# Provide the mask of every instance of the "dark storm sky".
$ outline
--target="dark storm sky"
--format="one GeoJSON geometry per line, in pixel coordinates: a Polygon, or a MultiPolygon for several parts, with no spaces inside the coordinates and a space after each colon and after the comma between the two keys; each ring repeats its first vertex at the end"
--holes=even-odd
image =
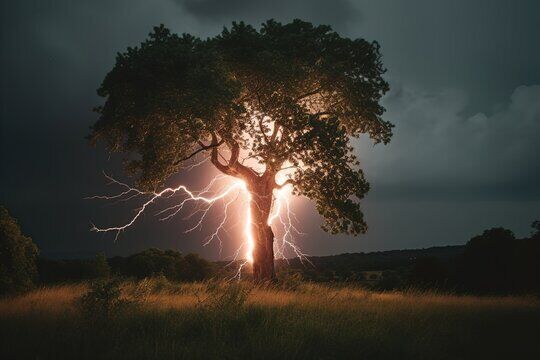
{"type": "MultiPolygon", "coordinates": [[[[0,200],[19,221],[25,232],[32,236],[45,254],[105,251],[109,255],[130,253],[152,246],[199,253],[213,259],[220,257],[216,246],[201,247],[204,231],[187,236],[181,232],[186,226],[179,217],[170,223],[158,223],[151,215],[114,242],[114,236],[90,233],[90,221],[111,225],[126,219],[129,210],[82,199],[86,196],[106,191],[102,170],[124,179],[116,158],[89,147],[84,138],[96,116],[90,110],[101,101],[94,93],[107,71],[112,67],[116,53],[143,40],[153,25],[163,23],[177,33],[188,32],[202,37],[213,36],[235,19],[258,25],[270,17],[284,22],[297,18],[331,25],[343,35],[380,41],[392,91],[384,99],[386,118],[397,124],[391,145],[373,147],[367,139],[360,139],[358,150],[373,189],[363,206],[370,229],[367,235],[356,237],[328,235],[319,230],[319,218],[306,200],[294,201],[306,235],[298,240],[305,252],[317,255],[463,243],[487,227],[508,226],[520,236],[527,235],[530,223],[540,217],[540,1],[463,1],[352,1],[166,0],[154,1],[132,0],[106,1],[2,1],[0,200]]],[[[230,254],[239,239],[229,239],[222,255],[230,254]]]]}

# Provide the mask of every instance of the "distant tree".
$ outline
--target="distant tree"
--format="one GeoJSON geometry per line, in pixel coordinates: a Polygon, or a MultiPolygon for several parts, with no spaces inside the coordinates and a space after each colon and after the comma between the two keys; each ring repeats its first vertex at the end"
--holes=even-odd
{"type": "Polygon", "coordinates": [[[462,259],[460,272],[461,282],[465,285],[467,289],[476,292],[508,292],[512,291],[515,274],[513,267],[513,260],[517,243],[513,232],[507,229],[501,228],[494,228],[486,230],[480,235],[474,237],[466,244],[462,259]]]}
{"type": "Polygon", "coordinates": [[[182,254],[172,250],[165,250],[165,251],[155,248],[150,248],[136,254],[129,256],[127,260],[127,275],[134,276],[138,278],[142,278],[156,276],[161,274],[170,279],[174,279],[176,275],[177,264],[182,261],[182,254]]]}
{"type": "Polygon", "coordinates": [[[183,258],[176,266],[176,272],[175,276],[176,280],[185,281],[199,281],[210,278],[213,273],[213,268],[211,264],[207,261],[201,258],[196,254],[186,254],[183,258]]]}
{"type": "Polygon", "coordinates": [[[379,100],[390,89],[383,77],[384,72],[378,43],[341,37],[328,26],[317,26],[298,20],[285,25],[269,19],[259,30],[243,23],[235,23],[216,37],[204,40],[185,34],[178,37],[163,26],[157,27],[141,45],[118,55],[113,69],[108,73],[97,92],[106,102],[97,109],[101,116],[93,127],[90,137],[93,143],[102,139],[111,151],[137,153],[127,164],[127,171],[138,175],[139,185],[151,189],[161,186],[166,179],[185,168],[187,160],[198,154],[205,154],[216,168],[223,173],[243,180],[251,194],[252,227],[254,236],[253,271],[255,280],[267,280],[275,277],[273,247],[274,235],[268,221],[273,199],[273,190],[285,185],[276,183],[280,172],[293,168],[295,173],[285,182],[292,185],[295,193],[312,199],[324,220],[323,229],[332,233],[360,234],[367,230],[359,202],[370,189],[350,142],[365,133],[376,143],[389,143],[392,133],[392,124],[382,118],[384,110],[379,100]],[[241,151],[258,166],[252,166],[242,160],[241,151]]]}
{"type": "Polygon", "coordinates": [[[535,220],[537,221],[533,221],[533,222],[531,225],[532,229],[533,227],[533,233],[532,231],[531,237],[539,237],[540,235],[540,220],[535,220]]]}
{"type": "Polygon", "coordinates": [[[122,267],[116,270],[119,274],[139,278],[151,277],[161,275],[165,276],[168,280],[185,281],[197,281],[207,279],[211,277],[214,270],[212,264],[195,254],[188,254],[184,256],[179,252],[172,250],[163,250],[151,248],[130,256],[124,261],[117,259],[112,262],[122,267]]]}
{"type": "Polygon", "coordinates": [[[33,287],[37,276],[36,259],[39,250],[30,237],[23,235],[17,222],[14,218],[10,216],[6,208],[0,206],[0,294],[4,294],[12,292],[18,292],[27,290],[33,287]]]}
{"type": "Polygon", "coordinates": [[[540,295],[540,221],[536,221],[531,224],[533,229],[530,237],[518,240],[517,248],[514,255],[513,267],[516,273],[515,280],[517,287],[517,289],[523,292],[534,292],[540,295]]]}

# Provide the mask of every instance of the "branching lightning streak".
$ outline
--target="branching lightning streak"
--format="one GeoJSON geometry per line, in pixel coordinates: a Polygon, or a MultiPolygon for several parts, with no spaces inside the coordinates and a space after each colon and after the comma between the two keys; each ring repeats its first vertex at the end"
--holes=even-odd
{"type": "Polygon", "coordinates": [[[287,248],[291,249],[295,255],[301,262],[306,261],[311,264],[307,254],[303,253],[299,247],[294,242],[294,234],[301,235],[301,236],[306,234],[298,230],[294,224],[293,218],[298,223],[295,213],[291,210],[290,201],[292,186],[287,184],[285,187],[275,190],[274,194],[273,211],[269,217],[268,221],[268,225],[272,226],[274,220],[278,219],[282,227],[283,233],[281,237],[276,237],[275,246],[275,251],[276,257],[284,259],[288,262],[288,259],[285,253],[286,249],[287,248]],[[285,211],[283,212],[283,207],[285,211]]]}
{"type": "MultiPolygon", "coordinates": [[[[123,191],[114,195],[98,195],[85,198],[92,199],[125,201],[137,198],[146,198],[142,204],[128,221],[122,225],[107,227],[99,227],[92,225],[91,231],[107,233],[114,232],[116,241],[121,232],[133,226],[148,209],[152,205],[161,199],[169,199],[182,196],[178,203],[160,210],[156,214],[160,221],[169,220],[181,212],[187,203],[195,203],[192,213],[183,218],[188,219],[198,215],[196,224],[183,232],[188,233],[201,228],[211,208],[218,202],[223,202],[224,215],[215,229],[204,241],[203,246],[207,246],[217,239],[221,256],[222,246],[221,232],[227,232],[225,227],[230,218],[229,213],[230,206],[242,195],[245,200],[245,207],[243,231],[244,240],[234,253],[230,264],[235,263],[244,249],[246,258],[241,262],[234,277],[240,278],[243,268],[249,263],[253,263],[253,252],[255,245],[255,240],[252,232],[251,195],[244,181],[224,175],[218,175],[211,180],[208,185],[199,191],[190,190],[187,186],[168,187],[158,192],[143,191],[104,174],[111,184],[120,186],[123,191]],[[217,191],[213,190],[218,182],[227,178],[233,180],[217,191]]],[[[297,222],[296,216],[290,209],[291,185],[274,190],[274,201],[272,210],[268,220],[268,226],[281,225],[282,236],[275,238],[275,253],[277,258],[286,258],[286,248],[290,249],[302,261],[308,258],[294,242],[294,235],[304,235],[295,227],[293,219],[297,222]]]]}

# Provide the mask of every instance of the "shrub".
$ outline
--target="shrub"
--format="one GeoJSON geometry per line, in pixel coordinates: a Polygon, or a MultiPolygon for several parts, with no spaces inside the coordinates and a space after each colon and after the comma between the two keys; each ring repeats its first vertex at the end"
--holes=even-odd
{"type": "Polygon", "coordinates": [[[301,273],[297,272],[287,272],[283,271],[278,274],[278,284],[283,290],[296,291],[303,283],[303,277],[301,273]]]}
{"type": "Polygon", "coordinates": [[[120,284],[119,280],[115,279],[113,280],[98,280],[92,283],[89,290],[81,299],[82,310],[85,316],[90,319],[97,320],[110,318],[126,307],[130,302],[122,298],[120,284]]]}

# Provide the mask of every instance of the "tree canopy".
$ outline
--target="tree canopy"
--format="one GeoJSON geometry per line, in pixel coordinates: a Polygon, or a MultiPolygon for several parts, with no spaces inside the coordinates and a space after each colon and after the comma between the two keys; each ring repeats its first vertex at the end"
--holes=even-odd
{"type": "Polygon", "coordinates": [[[0,206],[0,294],[27,290],[34,286],[34,282],[37,277],[36,258],[38,254],[37,246],[33,242],[31,238],[23,235],[17,222],[9,213],[6,208],[0,206]]]}
{"type": "Polygon", "coordinates": [[[103,139],[109,150],[135,154],[126,161],[126,168],[138,178],[139,185],[151,189],[159,187],[170,176],[183,170],[187,160],[201,153],[210,153],[211,162],[223,173],[246,179],[269,177],[276,188],[275,175],[285,168],[295,168],[287,182],[293,185],[294,193],[305,196],[315,201],[318,211],[325,220],[324,229],[333,233],[342,232],[353,234],[365,232],[366,228],[359,202],[370,189],[351,144],[352,139],[366,133],[376,143],[388,143],[392,134],[392,124],[382,119],[384,109],[379,102],[389,88],[383,77],[384,72],[378,43],[341,37],[328,26],[317,26],[298,20],[284,24],[269,19],[258,30],[241,22],[224,29],[220,35],[203,40],[188,34],[176,35],[163,26],[155,27],[149,38],[140,45],[118,54],[114,68],[108,73],[97,93],[106,100],[97,110],[101,116],[93,127],[90,137],[93,143],[103,139]],[[260,166],[249,166],[249,161],[260,166]]]}

